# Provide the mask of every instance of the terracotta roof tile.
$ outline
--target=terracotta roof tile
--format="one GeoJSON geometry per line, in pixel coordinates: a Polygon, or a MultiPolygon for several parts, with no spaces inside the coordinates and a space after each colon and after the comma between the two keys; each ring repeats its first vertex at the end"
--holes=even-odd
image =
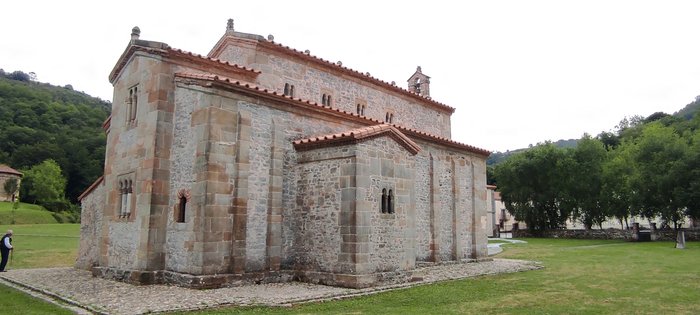
{"type": "MultiPolygon", "coordinates": [[[[381,124],[385,123],[377,119],[370,118],[329,106],[325,106],[312,101],[299,98],[293,98],[274,91],[268,90],[247,82],[244,82],[212,74],[181,72],[174,75],[177,77],[202,80],[212,82],[216,82],[231,86],[243,87],[256,92],[276,97],[280,99],[285,99],[293,101],[297,104],[303,104],[303,106],[310,107],[328,112],[335,112],[346,116],[350,116],[364,123],[381,124]]],[[[453,148],[462,149],[481,155],[488,156],[490,151],[472,146],[414,129],[394,124],[390,124],[406,135],[417,137],[425,140],[439,143],[453,148]]]]}
{"type": "Polygon", "coordinates": [[[230,66],[257,74],[261,74],[261,71],[248,67],[243,66],[218,59],[209,57],[175,48],[170,48],[169,51],[194,57],[199,58],[210,61],[216,62],[223,65],[230,66]]]}
{"type": "Polygon", "coordinates": [[[131,55],[137,51],[143,51],[154,54],[163,55],[183,56],[196,58],[202,61],[214,63],[245,71],[256,75],[261,73],[261,71],[232,63],[190,52],[179,49],[173,48],[163,44],[164,48],[158,48],[142,46],[135,44],[131,44],[121,56],[109,76],[109,81],[113,82],[125,66],[131,55]]]}
{"type": "Polygon", "coordinates": [[[421,149],[417,144],[398,130],[390,125],[386,124],[381,124],[354,129],[344,132],[325,135],[297,140],[292,142],[297,150],[304,150],[327,146],[357,142],[363,140],[387,134],[394,139],[414,155],[418,153],[421,149]]]}
{"type": "Polygon", "coordinates": [[[95,180],[78,198],[78,201],[80,201],[95,189],[100,184],[101,184],[104,178],[104,176],[101,176],[95,180]]]}
{"type": "Polygon", "coordinates": [[[20,176],[24,175],[22,173],[6,165],[2,164],[0,164],[0,173],[8,174],[12,174],[20,176]]]}
{"type": "Polygon", "coordinates": [[[360,77],[364,79],[368,79],[374,83],[415,98],[453,113],[456,109],[449,106],[408,90],[371,76],[368,72],[364,73],[338,64],[324,59],[298,50],[274,41],[259,41],[263,45],[267,44],[272,47],[281,48],[298,56],[318,62],[332,68],[338,69],[343,71],[360,77]]]}

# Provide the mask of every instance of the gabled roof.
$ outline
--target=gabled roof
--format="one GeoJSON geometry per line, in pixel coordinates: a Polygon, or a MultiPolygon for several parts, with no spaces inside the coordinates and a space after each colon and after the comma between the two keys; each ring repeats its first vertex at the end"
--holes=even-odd
{"type": "Polygon", "coordinates": [[[93,182],[78,198],[78,201],[80,201],[89,194],[97,187],[103,182],[104,176],[101,176],[93,182]]]}
{"type": "Polygon", "coordinates": [[[212,58],[179,49],[172,48],[164,43],[140,40],[136,40],[131,43],[120,57],[118,61],[109,76],[109,80],[112,84],[126,65],[133,54],[139,51],[141,51],[183,60],[187,60],[204,64],[211,67],[220,67],[235,71],[247,73],[251,75],[259,75],[261,71],[231,63],[214,58],[212,58]]]}
{"type": "MultiPolygon", "coordinates": [[[[262,88],[250,83],[238,81],[233,79],[212,74],[192,73],[176,73],[175,76],[180,78],[198,80],[204,81],[206,86],[214,86],[218,85],[222,87],[231,88],[282,101],[288,104],[329,114],[335,115],[347,120],[356,122],[361,124],[372,125],[384,124],[384,122],[379,120],[363,116],[336,108],[319,104],[316,102],[299,98],[295,98],[262,88]]],[[[437,136],[418,130],[401,126],[396,124],[389,124],[393,127],[397,129],[406,135],[417,138],[430,142],[460,150],[464,150],[474,153],[478,155],[487,157],[491,152],[487,150],[468,145],[442,137],[437,136]]]]}
{"type": "Polygon", "coordinates": [[[356,143],[381,136],[389,136],[413,155],[417,154],[421,149],[418,145],[397,129],[387,124],[377,125],[359,128],[340,133],[331,134],[297,140],[293,142],[295,149],[299,151],[307,150],[324,147],[351,144],[356,143]]]}
{"type": "MultiPolygon", "coordinates": [[[[353,69],[343,66],[342,63],[329,61],[306,52],[303,52],[277,42],[265,40],[261,35],[251,36],[245,38],[249,39],[256,40],[260,46],[277,51],[287,55],[292,55],[307,61],[313,62],[321,66],[332,69],[357,78],[361,80],[370,82],[388,89],[413,98],[423,103],[454,114],[455,108],[449,106],[403,88],[385,81],[379,79],[372,76],[368,73],[363,73],[353,69]]],[[[225,34],[214,47],[209,55],[217,54],[224,47],[228,39],[235,39],[236,37],[229,34],[225,34]]],[[[234,32],[235,36],[236,35],[245,33],[234,32]]]]}
{"type": "Polygon", "coordinates": [[[22,176],[24,175],[20,172],[6,165],[2,164],[0,164],[0,173],[5,174],[10,174],[15,175],[22,176]]]}

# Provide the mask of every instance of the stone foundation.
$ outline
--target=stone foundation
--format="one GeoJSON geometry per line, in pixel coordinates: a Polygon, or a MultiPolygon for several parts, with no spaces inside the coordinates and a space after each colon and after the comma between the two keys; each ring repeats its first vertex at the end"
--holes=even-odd
{"type": "Polygon", "coordinates": [[[165,284],[196,289],[210,289],[226,287],[233,287],[252,284],[291,282],[294,278],[293,272],[285,271],[261,273],[233,274],[199,275],[194,275],[162,270],[156,271],[122,270],[105,267],[93,267],[92,272],[93,276],[138,285],[165,284]]]}

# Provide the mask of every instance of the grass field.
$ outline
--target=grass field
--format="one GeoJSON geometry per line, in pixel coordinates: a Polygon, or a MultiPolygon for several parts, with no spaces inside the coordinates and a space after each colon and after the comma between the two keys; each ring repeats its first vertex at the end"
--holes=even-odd
{"type": "Polygon", "coordinates": [[[530,243],[506,245],[505,251],[496,257],[525,259],[541,261],[547,268],[541,270],[468,279],[418,287],[347,300],[297,306],[290,308],[271,308],[261,307],[231,308],[203,311],[196,314],[316,314],[320,313],[341,314],[619,314],[623,313],[642,314],[700,314],[700,242],[690,242],[685,250],[674,249],[671,242],[635,243],[612,241],[542,239],[525,239],[530,243]]]}
{"type": "MultiPolygon", "coordinates": [[[[78,249],[80,224],[34,224],[32,225],[0,225],[0,235],[4,235],[6,229],[12,229],[14,234],[12,243],[15,248],[7,269],[38,268],[45,267],[66,267],[74,264],[78,249]]],[[[52,304],[47,303],[4,285],[0,285],[0,309],[0,314],[73,314],[71,312],[52,304]]]]}
{"type": "Polygon", "coordinates": [[[19,203],[19,206],[17,210],[13,211],[13,207],[14,203],[5,201],[0,201],[0,224],[24,224],[48,224],[57,223],[57,221],[49,211],[38,205],[23,203],[19,203]]]}
{"type": "MultiPolygon", "coordinates": [[[[670,242],[631,243],[618,241],[543,239],[524,239],[529,243],[504,245],[505,251],[495,257],[535,260],[542,262],[546,268],[541,270],[482,277],[417,287],[340,301],[307,304],[288,308],[247,307],[224,308],[199,312],[195,314],[460,314],[700,314],[700,242],[688,242],[686,250],[676,250],[670,242]]],[[[78,245],[79,224],[53,224],[49,225],[14,225],[15,236],[12,242],[18,247],[11,268],[27,268],[72,265],[78,245]]],[[[60,314],[63,310],[53,305],[35,302],[32,298],[10,288],[0,285],[0,296],[8,297],[0,300],[0,314],[60,314]]],[[[0,226],[0,231],[6,230],[9,226],[0,226]]]]}
{"type": "Polygon", "coordinates": [[[12,259],[9,265],[9,269],[56,267],[72,266],[77,256],[79,242],[80,224],[34,224],[32,225],[0,225],[0,235],[3,235],[8,229],[12,229],[14,234],[12,243],[15,248],[12,253],[12,259]]]}

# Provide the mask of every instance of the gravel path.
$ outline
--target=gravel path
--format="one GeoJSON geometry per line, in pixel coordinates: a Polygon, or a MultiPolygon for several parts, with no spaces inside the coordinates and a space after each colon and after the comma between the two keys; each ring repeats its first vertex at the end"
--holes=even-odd
{"type": "Polygon", "coordinates": [[[115,281],[92,277],[90,272],[71,268],[26,269],[12,270],[1,274],[0,278],[29,290],[81,307],[94,313],[119,314],[136,314],[182,310],[191,310],[226,305],[260,305],[283,306],[313,301],[320,301],[346,298],[452,279],[458,279],[490,274],[517,272],[542,268],[538,263],[528,261],[503,259],[475,263],[451,264],[414,269],[414,277],[422,277],[421,281],[397,285],[384,286],[365,289],[350,289],[296,282],[253,285],[207,290],[199,290],[163,285],[137,286],[115,281]]]}

